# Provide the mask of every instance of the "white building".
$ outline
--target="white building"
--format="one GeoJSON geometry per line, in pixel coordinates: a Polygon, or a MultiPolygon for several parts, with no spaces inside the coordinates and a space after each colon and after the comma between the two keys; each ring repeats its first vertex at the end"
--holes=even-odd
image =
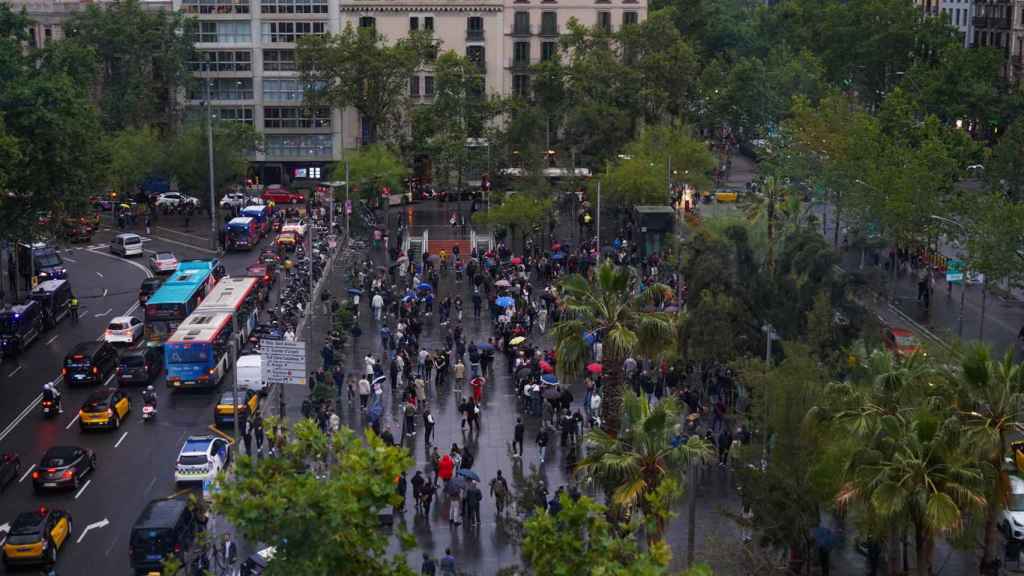
{"type": "Polygon", "coordinates": [[[959,33],[964,46],[969,48],[973,43],[973,18],[975,14],[974,8],[975,4],[974,0],[940,0],[940,14],[945,17],[952,26],[957,29],[959,33]]]}

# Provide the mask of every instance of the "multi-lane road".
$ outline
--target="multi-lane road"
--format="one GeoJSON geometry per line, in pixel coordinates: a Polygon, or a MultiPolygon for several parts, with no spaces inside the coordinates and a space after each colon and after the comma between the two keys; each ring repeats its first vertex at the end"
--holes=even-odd
{"type": "MultiPolygon", "coordinates": [[[[39,403],[44,383],[58,379],[63,358],[78,342],[99,339],[111,318],[121,315],[143,316],[137,298],[139,285],[149,274],[146,267],[149,252],[172,250],[181,259],[215,257],[204,238],[169,228],[155,228],[144,244],[147,256],[127,260],[111,255],[101,243],[114,234],[108,230],[98,233],[92,245],[62,250],[71,283],[81,302],[80,322],[75,326],[67,318],[56,328],[44,333],[23,355],[0,363],[0,452],[16,452],[22,461],[22,472],[0,496],[0,542],[5,538],[7,526],[19,513],[43,506],[67,510],[73,517],[74,533],[59,554],[58,574],[129,574],[128,539],[131,526],[147,501],[180,493],[173,480],[174,461],[185,437],[195,434],[210,434],[215,393],[169,393],[162,378],[153,383],[160,397],[158,417],[150,423],[141,422],[141,389],[128,388],[133,410],[118,431],[81,433],[76,420],[78,410],[95,386],[72,388],[62,385],[65,412],[57,418],[43,419],[39,403]],[[76,445],[96,451],[97,469],[78,490],[34,495],[30,473],[47,449],[56,445],[76,445]]],[[[229,275],[241,275],[257,257],[258,252],[229,253],[221,258],[229,275]]]]}

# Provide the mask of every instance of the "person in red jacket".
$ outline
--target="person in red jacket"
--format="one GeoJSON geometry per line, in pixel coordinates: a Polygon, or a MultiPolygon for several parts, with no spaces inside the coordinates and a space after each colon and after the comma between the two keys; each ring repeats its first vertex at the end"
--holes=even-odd
{"type": "Polygon", "coordinates": [[[438,471],[438,476],[447,483],[453,477],[454,471],[454,462],[450,454],[445,454],[440,461],[438,471]]]}

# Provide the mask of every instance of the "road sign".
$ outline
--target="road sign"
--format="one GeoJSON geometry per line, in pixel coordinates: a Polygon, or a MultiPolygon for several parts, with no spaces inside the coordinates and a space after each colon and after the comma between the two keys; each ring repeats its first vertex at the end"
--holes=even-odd
{"type": "Polygon", "coordinates": [[[300,342],[262,339],[260,345],[260,351],[262,359],[262,369],[264,381],[275,384],[295,384],[304,385],[306,381],[306,356],[304,343],[300,342]]]}
{"type": "Polygon", "coordinates": [[[947,262],[946,281],[949,283],[957,283],[962,282],[964,278],[963,265],[962,260],[950,258],[947,262]]]}

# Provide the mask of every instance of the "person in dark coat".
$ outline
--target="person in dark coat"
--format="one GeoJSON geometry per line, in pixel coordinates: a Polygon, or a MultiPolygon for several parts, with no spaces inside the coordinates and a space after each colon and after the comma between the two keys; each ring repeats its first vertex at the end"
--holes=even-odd
{"type": "Polygon", "coordinates": [[[407,482],[405,474],[401,473],[397,479],[396,484],[396,493],[401,497],[400,503],[395,508],[395,514],[404,513],[407,488],[407,482]]]}
{"type": "Polygon", "coordinates": [[[718,438],[718,443],[719,463],[723,466],[727,465],[729,453],[733,439],[732,433],[728,424],[725,424],[718,438]]]}

